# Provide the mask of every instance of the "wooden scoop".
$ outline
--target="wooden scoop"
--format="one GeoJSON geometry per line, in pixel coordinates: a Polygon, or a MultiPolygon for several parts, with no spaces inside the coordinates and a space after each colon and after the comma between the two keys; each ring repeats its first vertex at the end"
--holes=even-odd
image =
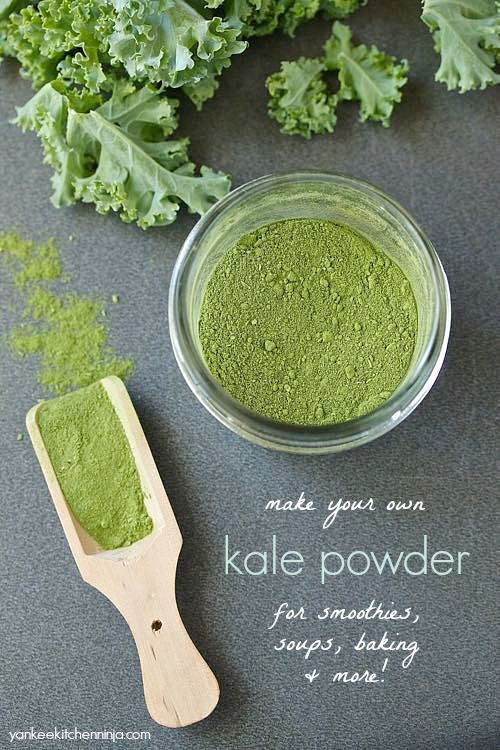
{"type": "Polygon", "coordinates": [[[146,701],[149,712],[155,721],[167,727],[180,727],[199,721],[211,713],[218,702],[219,690],[217,680],[189,637],[178,612],[175,594],[176,567],[182,544],[181,534],[139,420],[124,384],[117,377],[107,377],[100,381],[107,393],[122,424],[136,462],[145,496],[145,504],[154,525],[151,534],[130,546],[104,552],[78,523],[66,502],[42,438],[37,421],[38,404],[31,409],[26,418],[27,428],[70,547],[83,579],[110,599],[129,624],[139,653],[146,701]]]}

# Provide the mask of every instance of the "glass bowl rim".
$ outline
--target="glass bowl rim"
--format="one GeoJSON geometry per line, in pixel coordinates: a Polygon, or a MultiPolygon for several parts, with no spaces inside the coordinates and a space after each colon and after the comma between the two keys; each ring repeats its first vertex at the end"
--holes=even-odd
{"type": "Polygon", "coordinates": [[[272,173],[249,181],[234,189],[212,206],[197,222],[187,236],[174,266],[170,283],[168,313],[171,342],[178,365],[187,384],[204,407],[219,421],[234,432],[259,445],[289,452],[308,453],[322,453],[342,451],[371,441],[392,429],[403,421],[419,404],[435,382],[444,361],[451,324],[451,302],[448,281],[440,260],[432,244],[410,213],[393,198],[369,182],[343,174],[326,172],[322,170],[305,170],[300,171],[272,173]],[[213,377],[188,332],[182,298],[183,278],[190,263],[205,234],[224,213],[253,194],[270,190],[284,184],[316,181],[353,189],[369,195],[399,223],[404,225],[414,241],[414,245],[426,254],[436,298],[431,334],[415,367],[411,380],[397,389],[383,404],[367,414],[345,422],[319,426],[300,425],[277,422],[247,408],[228,393],[213,377]]]}

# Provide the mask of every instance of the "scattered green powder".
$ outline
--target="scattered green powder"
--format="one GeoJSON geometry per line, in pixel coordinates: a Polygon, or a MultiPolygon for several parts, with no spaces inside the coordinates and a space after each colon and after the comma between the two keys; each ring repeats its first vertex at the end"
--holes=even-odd
{"type": "Polygon", "coordinates": [[[84,298],[73,293],[53,292],[48,286],[68,280],[63,277],[59,253],[53,240],[37,246],[34,242],[22,239],[15,231],[0,235],[0,256],[24,302],[23,322],[12,330],[7,337],[8,347],[18,356],[39,355],[40,361],[38,376],[40,383],[53,393],[62,394],[74,388],[82,387],[112,373],[124,379],[134,368],[131,360],[117,357],[107,343],[107,329],[100,318],[105,314],[101,303],[95,300],[84,298]]]}
{"type": "Polygon", "coordinates": [[[99,382],[85,388],[44,403],[38,408],[37,419],[41,435],[66,501],[82,527],[105,549],[113,549],[130,545],[152,532],[153,524],[144,504],[144,495],[135,461],[123,428],[106,391],[99,382]]]}
{"type": "Polygon", "coordinates": [[[209,369],[231,395],[252,410],[280,422],[307,425],[339,423],[372,411],[391,395],[405,376],[414,350],[417,327],[416,303],[409,283],[402,271],[388,256],[374,248],[370,242],[346,226],[317,219],[290,219],[267,225],[244,237],[223,256],[210,277],[201,310],[199,328],[201,347],[209,369]]]}

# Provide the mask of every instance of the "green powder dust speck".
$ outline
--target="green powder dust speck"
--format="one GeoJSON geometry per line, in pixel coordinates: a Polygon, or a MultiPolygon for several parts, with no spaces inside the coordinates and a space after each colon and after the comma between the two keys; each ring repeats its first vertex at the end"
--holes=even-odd
{"type": "Polygon", "coordinates": [[[130,545],[148,535],[154,527],[144,504],[144,495],[135,461],[122,425],[104,387],[98,382],[87,387],[56,399],[45,402],[37,410],[37,420],[41,435],[65,499],[79,523],[104,549],[113,549],[130,545]]]}
{"type": "Polygon", "coordinates": [[[372,411],[386,400],[400,384],[408,369],[414,349],[417,329],[416,303],[408,280],[396,263],[347,226],[316,219],[290,219],[264,226],[239,240],[223,257],[211,275],[201,307],[199,329],[201,346],[208,368],[226,390],[248,408],[279,422],[307,425],[340,423],[372,411]]]}
{"type": "Polygon", "coordinates": [[[60,395],[74,388],[82,387],[110,374],[125,378],[133,369],[133,361],[116,356],[107,343],[107,329],[102,320],[103,310],[101,302],[66,292],[60,293],[48,288],[58,282],[64,283],[59,252],[53,240],[37,246],[33,241],[22,239],[15,231],[0,235],[0,256],[22,298],[24,305],[22,316],[23,320],[8,333],[6,340],[11,351],[18,356],[38,355],[40,363],[38,374],[39,381],[49,392],[60,395]]]}

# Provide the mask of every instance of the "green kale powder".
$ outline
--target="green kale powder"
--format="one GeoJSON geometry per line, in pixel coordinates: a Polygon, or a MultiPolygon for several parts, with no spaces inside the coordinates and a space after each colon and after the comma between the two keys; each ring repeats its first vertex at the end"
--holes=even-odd
{"type": "Polygon", "coordinates": [[[0,233],[0,256],[15,285],[23,305],[22,322],[11,329],[6,339],[10,351],[20,357],[35,355],[38,360],[38,381],[50,392],[60,395],[74,388],[85,386],[107,375],[113,374],[124,379],[133,369],[133,361],[115,355],[108,343],[108,331],[103,319],[105,313],[102,303],[96,299],[84,297],[60,288],[67,278],[63,277],[59,252],[53,239],[37,246],[33,241],[24,239],[15,232],[0,233]]]}
{"type": "Polygon", "coordinates": [[[364,238],[346,226],[318,219],[289,219],[264,226],[241,239],[221,260],[210,277],[201,308],[199,328],[202,351],[210,371],[228,392],[248,408],[279,422],[312,425],[344,422],[371,411],[386,401],[405,377],[414,350],[417,327],[417,308],[410,284],[398,265],[364,238]]]}
{"type": "Polygon", "coordinates": [[[130,545],[152,532],[153,524],[144,504],[144,495],[135,461],[122,425],[104,387],[99,382],[82,389],[43,403],[38,410],[37,419],[42,438],[66,501],[80,524],[104,549],[113,549],[130,545]]]}

